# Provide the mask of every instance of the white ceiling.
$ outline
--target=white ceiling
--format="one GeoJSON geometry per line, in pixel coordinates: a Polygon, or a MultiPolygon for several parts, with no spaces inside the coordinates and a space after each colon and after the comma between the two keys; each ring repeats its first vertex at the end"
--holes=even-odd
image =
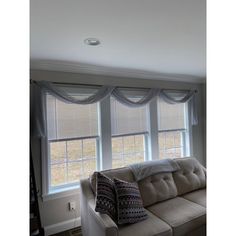
{"type": "Polygon", "coordinates": [[[31,67],[35,69],[41,69],[67,71],[97,74],[116,75],[143,78],[164,79],[194,82],[204,82],[206,75],[206,0],[82,0],[31,0],[30,20],[31,36],[31,67]],[[98,46],[87,46],[83,40],[89,37],[98,38],[102,43],[98,46]]]}

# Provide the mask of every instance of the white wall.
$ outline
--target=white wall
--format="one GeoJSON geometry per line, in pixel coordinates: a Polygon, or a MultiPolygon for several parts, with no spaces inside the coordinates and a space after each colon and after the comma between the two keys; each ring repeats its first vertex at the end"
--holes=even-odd
{"type": "MultiPolygon", "coordinates": [[[[103,84],[119,86],[147,87],[151,87],[185,89],[198,89],[197,104],[199,118],[199,122],[198,126],[193,127],[193,154],[204,166],[206,163],[206,156],[205,135],[206,125],[205,121],[206,119],[205,104],[206,100],[205,91],[205,84],[200,84],[177,82],[140,79],[112,77],[104,76],[98,75],[100,76],[81,74],[49,71],[31,70],[31,79],[36,80],[42,80],[72,83],[97,84],[103,84]]],[[[76,194],[57,199],[44,201],[40,198],[39,202],[42,224],[45,227],[79,217],[79,190],[76,194]],[[76,214],[68,210],[68,202],[75,201],[77,206],[76,214]]],[[[33,140],[33,144],[32,149],[34,157],[34,164],[36,176],[36,181],[41,194],[41,165],[39,144],[38,140],[33,140]]]]}

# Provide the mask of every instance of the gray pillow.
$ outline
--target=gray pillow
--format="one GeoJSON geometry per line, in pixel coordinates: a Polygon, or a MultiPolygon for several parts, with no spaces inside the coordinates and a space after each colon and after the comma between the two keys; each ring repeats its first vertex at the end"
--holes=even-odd
{"type": "Polygon", "coordinates": [[[136,223],[137,222],[147,219],[147,214],[144,208],[143,207],[143,203],[141,198],[139,189],[137,183],[133,183],[127,182],[114,178],[115,190],[116,190],[117,206],[117,220],[118,224],[136,223]]]}
{"type": "Polygon", "coordinates": [[[96,192],[96,202],[95,211],[98,212],[106,214],[108,214],[115,222],[117,218],[116,203],[116,197],[115,192],[114,183],[111,179],[104,175],[99,172],[97,172],[96,175],[97,179],[96,192]]]}

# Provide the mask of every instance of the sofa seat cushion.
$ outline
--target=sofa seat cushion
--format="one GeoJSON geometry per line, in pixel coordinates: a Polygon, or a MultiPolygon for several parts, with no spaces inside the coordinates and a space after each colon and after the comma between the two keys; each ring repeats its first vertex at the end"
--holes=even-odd
{"type": "Polygon", "coordinates": [[[119,230],[119,236],[125,236],[129,235],[134,236],[172,236],[172,230],[170,226],[159,218],[147,210],[146,210],[148,217],[147,219],[140,222],[134,224],[130,224],[126,225],[118,226],[119,230]]]}
{"type": "Polygon", "coordinates": [[[154,205],[147,208],[151,212],[171,226],[173,231],[173,235],[176,236],[184,235],[201,226],[206,224],[206,208],[203,207],[197,204],[185,199],[181,197],[176,197],[176,198],[165,201],[154,205]]]}
{"type": "Polygon", "coordinates": [[[183,195],[180,197],[182,197],[188,200],[196,203],[202,206],[206,207],[206,189],[200,189],[202,190],[197,190],[183,195]]]}

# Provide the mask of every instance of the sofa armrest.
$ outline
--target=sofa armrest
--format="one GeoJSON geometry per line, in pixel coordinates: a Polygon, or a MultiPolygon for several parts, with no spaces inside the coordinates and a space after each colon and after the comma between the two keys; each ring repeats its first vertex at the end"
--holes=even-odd
{"type": "Polygon", "coordinates": [[[201,163],[200,165],[205,175],[205,178],[207,176],[207,172],[206,167],[204,167],[201,163]]]}
{"type": "Polygon", "coordinates": [[[91,236],[93,235],[100,236],[118,236],[118,228],[114,221],[107,215],[105,214],[101,214],[97,212],[95,212],[95,201],[94,199],[90,199],[88,202],[88,207],[89,221],[91,222],[92,232],[91,236]]]}
{"type": "Polygon", "coordinates": [[[95,197],[91,189],[89,180],[88,179],[84,179],[80,181],[80,205],[81,223],[83,236],[89,236],[90,234],[90,228],[88,216],[88,202],[90,199],[94,199],[95,197]]]}

